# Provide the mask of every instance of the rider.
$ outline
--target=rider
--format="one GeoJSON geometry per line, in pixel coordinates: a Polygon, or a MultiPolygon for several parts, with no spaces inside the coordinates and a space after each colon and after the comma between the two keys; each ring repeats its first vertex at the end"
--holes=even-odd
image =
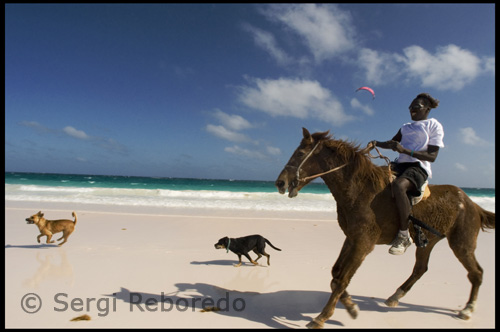
{"type": "Polygon", "coordinates": [[[392,189],[399,217],[399,233],[393,241],[389,253],[399,255],[403,254],[412,242],[408,232],[408,221],[411,207],[407,193],[418,196],[420,195],[420,189],[426,180],[432,176],[430,163],[435,161],[440,147],[444,147],[443,141],[444,133],[442,125],[435,118],[428,118],[431,109],[436,108],[439,104],[439,100],[433,98],[427,93],[420,93],[412,102],[409,107],[411,118],[414,122],[404,124],[395,136],[390,140],[385,142],[371,141],[368,145],[374,146],[399,152],[399,156],[393,164],[393,169],[396,173],[396,178],[392,183],[392,189]]]}

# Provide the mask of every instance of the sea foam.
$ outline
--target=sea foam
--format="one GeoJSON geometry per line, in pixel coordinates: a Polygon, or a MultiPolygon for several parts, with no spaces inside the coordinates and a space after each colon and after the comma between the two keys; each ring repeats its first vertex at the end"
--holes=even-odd
{"type": "MultiPolygon", "coordinates": [[[[5,201],[21,201],[107,205],[124,206],[135,206],[177,208],[196,208],[277,211],[301,211],[336,212],[336,202],[331,194],[323,194],[301,193],[296,197],[292,199],[278,193],[256,192],[236,192],[212,190],[185,190],[151,189],[107,188],[36,186],[38,185],[19,185],[5,184],[5,201]]],[[[495,197],[472,196],[471,199],[486,210],[495,212],[495,197]]]]}

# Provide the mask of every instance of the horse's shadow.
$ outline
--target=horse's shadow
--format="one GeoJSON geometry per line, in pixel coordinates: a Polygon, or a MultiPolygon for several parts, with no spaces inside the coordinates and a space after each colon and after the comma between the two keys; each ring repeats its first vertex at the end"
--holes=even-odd
{"type": "MultiPolygon", "coordinates": [[[[149,303],[157,303],[157,311],[165,310],[169,311],[174,310],[199,312],[208,306],[214,306],[221,309],[215,313],[228,316],[242,318],[265,325],[271,328],[301,328],[322,310],[322,305],[327,302],[331,292],[304,290],[285,290],[267,293],[251,292],[244,292],[226,289],[213,285],[202,283],[177,283],[177,291],[169,293],[155,294],[132,291],[122,287],[119,292],[104,295],[129,303],[131,309],[135,306],[137,311],[144,311],[144,307],[149,303]],[[302,313],[311,313],[308,317],[302,313]]],[[[385,299],[359,296],[352,296],[353,301],[359,306],[360,311],[390,312],[395,311],[411,311],[436,313],[450,316],[454,316],[455,312],[449,309],[427,306],[416,305],[401,303],[397,308],[390,308],[384,305],[385,299]]],[[[326,323],[344,327],[342,322],[330,319],[326,323]]],[[[336,306],[340,310],[346,310],[341,303],[336,306]]]]}
{"type": "Polygon", "coordinates": [[[60,247],[56,244],[46,244],[28,245],[13,245],[7,244],[6,246],[5,244],[5,249],[12,248],[31,249],[42,249],[55,248],[60,247]]]}

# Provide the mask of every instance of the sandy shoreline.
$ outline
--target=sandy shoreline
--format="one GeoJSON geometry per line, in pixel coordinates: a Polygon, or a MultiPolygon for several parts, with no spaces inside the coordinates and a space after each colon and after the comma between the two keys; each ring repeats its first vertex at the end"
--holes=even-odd
{"type": "MultiPolygon", "coordinates": [[[[139,327],[302,328],[321,311],[329,296],[330,270],[337,257],[345,237],[331,213],[290,213],[257,211],[153,209],[79,205],[45,204],[42,209],[48,219],[70,218],[72,210],[77,211],[79,220],[75,231],[64,246],[37,244],[36,237],[39,233],[35,225],[26,225],[25,218],[41,209],[38,203],[7,202],[5,216],[5,292],[6,328],[41,327],[139,327]],[[238,237],[256,233],[263,235],[283,251],[266,248],[271,257],[271,267],[262,259],[259,266],[253,266],[244,260],[245,264],[236,269],[237,255],[214,249],[214,243],[223,236],[238,237]],[[26,313],[20,303],[26,294],[36,294],[42,302],[42,308],[36,313],[26,313]],[[220,312],[200,312],[204,305],[220,306],[220,312]],[[85,314],[90,315],[91,321],[70,322],[73,318],[85,314]]],[[[348,289],[361,311],[356,320],[351,319],[342,305],[338,304],[334,314],[324,327],[344,328],[495,328],[495,232],[480,232],[476,257],[485,271],[476,310],[470,322],[454,318],[455,312],[463,308],[469,296],[470,286],[465,270],[452,253],[445,239],[433,251],[428,271],[396,308],[389,308],[383,303],[411,273],[414,262],[414,245],[402,257],[387,254],[388,246],[377,246],[354,276],[348,289]]],[[[36,310],[37,299],[28,300],[26,310],[36,310]]]]}

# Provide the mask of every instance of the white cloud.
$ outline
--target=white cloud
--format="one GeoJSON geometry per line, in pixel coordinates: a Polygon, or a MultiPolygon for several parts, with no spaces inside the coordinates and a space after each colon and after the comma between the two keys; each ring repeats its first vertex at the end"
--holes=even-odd
{"type": "Polygon", "coordinates": [[[358,55],[358,64],[365,72],[365,79],[369,84],[382,85],[403,79],[413,79],[419,81],[422,87],[428,87],[440,90],[449,90],[456,91],[460,90],[479,76],[486,73],[494,73],[495,58],[485,57],[481,59],[469,51],[452,44],[437,48],[436,52],[433,54],[419,46],[414,45],[404,49],[403,54],[378,52],[370,49],[361,49],[358,55]]]}
{"type": "Polygon", "coordinates": [[[62,129],[52,129],[33,121],[24,121],[19,123],[24,126],[29,127],[36,129],[39,133],[52,135],[61,135],[61,133],[77,139],[86,141],[98,147],[109,151],[115,153],[124,154],[128,154],[128,148],[122,144],[111,138],[107,138],[89,135],[82,130],[79,130],[71,126],[67,126],[62,129]]]}
{"type": "Polygon", "coordinates": [[[467,167],[464,165],[460,163],[455,163],[455,168],[461,171],[467,171],[467,167]]]}
{"type": "Polygon", "coordinates": [[[383,53],[373,50],[364,48],[360,50],[358,57],[359,66],[365,70],[366,80],[369,84],[381,85],[398,80],[402,73],[404,57],[396,54],[383,53]]]}
{"type": "Polygon", "coordinates": [[[354,35],[354,30],[349,13],[341,10],[338,6],[325,4],[312,4],[279,4],[267,6],[263,13],[272,20],[285,24],[286,27],[300,36],[305,44],[318,62],[334,57],[351,49],[355,46],[354,35]]]}
{"type": "Polygon", "coordinates": [[[20,124],[27,127],[38,128],[42,128],[43,126],[38,123],[39,122],[33,121],[22,121],[18,124],[20,124]]]}
{"type": "Polygon", "coordinates": [[[366,105],[364,105],[355,98],[354,97],[351,101],[351,107],[354,109],[361,109],[366,115],[370,115],[370,116],[374,115],[374,111],[370,106],[366,105]]]}
{"type": "Polygon", "coordinates": [[[271,55],[272,59],[273,57],[279,65],[287,65],[293,62],[292,58],[286,54],[286,52],[279,47],[275,38],[271,33],[265,31],[255,27],[248,25],[244,25],[244,29],[251,33],[255,42],[257,46],[261,48],[271,55]]]}
{"type": "Polygon", "coordinates": [[[44,134],[56,132],[55,130],[48,128],[35,121],[23,121],[19,123],[19,124],[23,126],[32,128],[38,132],[44,134]]]}
{"type": "Polygon", "coordinates": [[[70,136],[75,138],[80,139],[86,140],[90,138],[84,131],[78,130],[73,127],[69,126],[66,126],[63,130],[63,132],[70,136]]]}
{"type": "Polygon", "coordinates": [[[488,73],[495,74],[495,58],[493,57],[483,57],[482,63],[483,65],[483,72],[488,73]]]}
{"type": "Polygon", "coordinates": [[[468,145],[479,146],[489,145],[488,144],[488,142],[481,138],[476,135],[476,133],[473,128],[469,127],[465,127],[467,128],[461,128],[459,129],[461,137],[462,142],[468,145]]]}
{"type": "Polygon", "coordinates": [[[481,73],[481,60],[470,51],[462,49],[455,45],[449,45],[444,47],[439,47],[434,55],[430,53],[418,46],[407,47],[403,51],[406,57],[407,70],[410,76],[419,79],[423,87],[432,87],[441,90],[459,90],[472,81],[481,73]]]}
{"type": "Polygon", "coordinates": [[[247,106],[264,112],[272,116],[288,116],[302,119],[309,118],[314,118],[339,126],[354,119],[345,113],[341,104],[335,97],[331,95],[330,91],[324,88],[316,81],[280,78],[276,80],[268,79],[253,79],[254,86],[241,87],[239,98],[241,102],[247,106]]]}
{"type": "Polygon", "coordinates": [[[242,156],[253,159],[266,159],[266,156],[262,153],[258,151],[254,151],[242,148],[236,145],[232,147],[227,147],[223,150],[226,151],[226,152],[242,156]]]}
{"type": "Polygon", "coordinates": [[[238,115],[231,115],[221,111],[217,109],[214,114],[214,115],[224,126],[236,131],[241,130],[248,129],[253,127],[251,123],[242,117],[238,115]]]}
{"type": "Polygon", "coordinates": [[[249,141],[249,139],[246,135],[230,130],[225,127],[221,125],[216,125],[208,124],[206,127],[207,132],[208,132],[220,138],[233,142],[240,142],[249,141]]]}
{"type": "Polygon", "coordinates": [[[266,150],[269,155],[279,155],[281,154],[281,150],[278,148],[270,146],[269,145],[266,149],[266,150]]]}

